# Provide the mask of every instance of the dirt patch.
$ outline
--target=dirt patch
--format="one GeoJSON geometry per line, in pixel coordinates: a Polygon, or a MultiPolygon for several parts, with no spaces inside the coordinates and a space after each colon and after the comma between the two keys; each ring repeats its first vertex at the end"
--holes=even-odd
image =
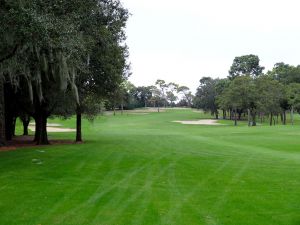
{"type": "MultiPolygon", "coordinates": [[[[7,146],[0,147],[0,152],[3,151],[10,151],[15,150],[20,148],[33,147],[40,148],[44,146],[38,145],[35,144],[37,143],[33,142],[34,136],[15,136],[12,141],[8,141],[7,144],[7,146]]],[[[50,145],[55,145],[72,144],[79,144],[81,143],[77,143],[72,140],[50,140],[49,139],[50,145]]]]}
{"type": "Polygon", "coordinates": [[[202,120],[192,121],[174,121],[172,122],[182,123],[180,124],[196,125],[214,125],[212,126],[218,125],[216,126],[220,125],[224,125],[223,124],[219,124],[218,121],[219,120],[203,119],[202,120]]]}

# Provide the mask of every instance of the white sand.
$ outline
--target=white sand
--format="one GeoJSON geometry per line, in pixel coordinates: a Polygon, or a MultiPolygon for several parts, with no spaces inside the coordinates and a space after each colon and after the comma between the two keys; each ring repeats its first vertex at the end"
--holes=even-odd
{"type": "Polygon", "coordinates": [[[172,122],[182,123],[180,124],[196,125],[221,125],[223,124],[219,124],[218,121],[219,120],[203,119],[202,120],[192,121],[174,121],[172,122]]]}
{"type": "MultiPolygon", "coordinates": [[[[61,124],[51,123],[47,123],[47,127],[61,127],[62,125],[61,124]]],[[[33,122],[28,125],[30,126],[35,126],[35,123],[33,122]]]]}
{"type": "MultiPolygon", "coordinates": [[[[61,128],[62,125],[61,124],[47,123],[47,132],[61,132],[59,133],[64,132],[76,132],[76,129],[66,128],[61,128]]],[[[35,132],[35,123],[30,123],[31,124],[27,127],[32,131],[35,132]]]]}

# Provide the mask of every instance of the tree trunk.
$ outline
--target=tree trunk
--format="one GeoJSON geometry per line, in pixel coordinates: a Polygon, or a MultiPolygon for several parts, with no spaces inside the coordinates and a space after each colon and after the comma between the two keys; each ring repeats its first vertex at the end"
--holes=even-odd
{"type": "Polygon", "coordinates": [[[238,113],[238,120],[241,120],[242,112],[240,110],[238,113]]]}
{"type": "Polygon", "coordinates": [[[219,118],[218,110],[215,114],[216,119],[218,120],[219,118]]]}
{"type": "Polygon", "coordinates": [[[284,110],[283,115],[283,124],[286,125],[286,110],[284,110]]]}
{"type": "Polygon", "coordinates": [[[5,114],[5,126],[6,124],[5,131],[5,136],[7,141],[13,140],[12,139],[12,135],[13,137],[12,131],[13,123],[13,119],[11,115],[7,112],[9,110],[5,109],[6,113],[5,114]]]}
{"type": "Polygon", "coordinates": [[[223,112],[223,119],[226,119],[226,110],[222,110],[223,112]]]}
{"type": "Polygon", "coordinates": [[[256,126],[256,112],[252,112],[251,117],[252,115],[252,126],[256,126]]]}
{"type": "Polygon", "coordinates": [[[0,146],[6,145],[5,134],[5,109],[4,92],[4,79],[1,74],[0,77],[0,146]]]}
{"type": "Polygon", "coordinates": [[[251,126],[250,115],[250,109],[247,109],[248,113],[248,126],[250,127],[251,126]]]}
{"type": "Polygon", "coordinates": [[[294,124],[294,106],[292,106],[291,109],[291,122],[293,126],[294,124]]]}
{"type": "Polygon", "coordinates": [[[37,102],[35,106],[35,113],[34,117],[36,125],[35,137],[34,141],[35,141],[37,145],[47,145],[49,144],[47,132],[47,122],[48,114],[45,108],[45,107],[44,103],[41,103],[37,102]]]}
{"type": "Polygon", "coordinates": [[[37,142],[38,138],[40,135],[40,129],[41,131],[40,126],[41,126],[40,123],[41,120],[37,117],[40,117],[36,115],[34,116],[35,124],[35,133],[34,142],[37,142]]]}
{"type": "Polygon", "coordinates": [[[272,126],[273,120],[273,113],[271,113],[270,116],[270,126],[272,126]]]}
{"type": "Polygon", "coordinates": [[[12,131],[12,136],[15,136],[15,132],[16,122],[17,118],[15,117],[13,118],[12,129],[11,127],[12,131]]]}
{"type": "Polygon", "coordinates": [[[80,106],[77,106],[76,113],[76,142],[82,142],[82,129],[80,128],[82,128],[81,124],[82,126],[82,115],[80,106]]]}
{"type": "Polygon", "coordinates": [[[22,120],[23,126],[23,135],[26,136],[29,134],[28,131],[28,127],[30,122],[30,118],[27,120],[22,120]]]}
{"type": "Polygon", "coordinates": [[[121,115],[123,115],[124,107],[123,102],[122,100],[121,107],[121,115]]]}
{"type": "Polygon", "coordinates": [[[36,144],[39,145],[47,145],[49,144],[47,132],[47,117],[46,113],[41,112],[40,115],[37,116],[36,124],[39,124],[35,127],[39,130],[36,130],[36,144]]]}
{"type": "Polygon", "coordinates": [[[4,100],[5,110],[4,108],[5,114],[5,136],[7,141],[13,140],[12,139],[13,134],[13,130],[14,112],[15,114],[13,107],[14,106],[13,102],[14,100],[12,94],[12,88],[10,84],[6,83],[4,85],[4,100]]]}
{"type": "Polygon", "coordinates": [[[237,125],[237,109],[235,107],[234,114],[234,121],[235,119],[234,124],[236,127],[237,125]]]}

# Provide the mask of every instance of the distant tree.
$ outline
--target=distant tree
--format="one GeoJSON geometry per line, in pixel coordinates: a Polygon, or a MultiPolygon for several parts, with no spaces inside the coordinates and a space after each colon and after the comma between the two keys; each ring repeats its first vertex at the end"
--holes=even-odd
{"type": "Polygon", "coordinates": [[[194,97],[191,92],[189,88],[185,86],[180,86],[177,88],[177,92],[183,94],[185,101],[189,104],[186,106],[191,107],[193,98],[194,97]]]}
{"type": "Polygon", "coordinates": [[[160,97],[162,101],[163,99],[164,105],[164,107],[166,107],[167,101],[166,92],[168,85],[164,80],[159,79],[155,82],[155,86],[156,84],[160,90],[160,94],[161,92],[160,97]]]}
{"type": "Polygon", "coordinates": [[[270,115],[270,127],[271,125],[276,123],[275,122],[274,116],[279,114],[282,110],[280,104],[282,100],[285,96],[284,87],[281,83],[267,76],[262,76],[256,80],[257,89],[257,93],[259,93],[259,103],[258,107],[261,112],[264,112],[270,115]]]}
{"type": "Polygon", "coordinates": [[[243,75],[249,75],[254,77],[258,76],[263,73],[264,67],[260,66],[260,61],[258,56],[250,54],[251,55],[247,55],[236,57],[235,58],[231,67],[229,71],[229,79],[233,79],[236,77],[243,75]]]}
{"type": "Polygon", "coordinates": [[[224,91],[218,98],[218,101],[223,108],[228,108],[234,110],[234,115],[235,125],[237,125],[237,117],[238,109],[240,113],[245,108],[248,112],[248,123],[250,126],[250,114],[252,117],[252,125],[255,126],[256,122],[255,118],[257,113],[258,103],[257,93],[254,81],[250,76],[242,76],[234,79],[224,91]]]}
{"type": "Polygon", "coordinates": [[[218,111],[218,107],[216,99],[217,95],[216,84],[217,84],[217,80],[215,80],[210,77],[204,77],[200,79],[200,85],[197,90],[196,95],[194,99],[194,106],[197,108],[202,109],[206,112],[210,111],[213,116],[214,114],[217,120],[219,115],[218,111]]]}
{"type": "Polygon", "coordinates": [[[281,63],[276,63],[271,71],[268,71],[267,75],[272,77],[274,79],[284,84],[296,83],[300,83],[300,66],[294,66],[280,62],[281,63]]]}
{"type": "Polygon", "coordinates": [[[287,94],[288,103],[290,107],[291,116],[291,120],[292,126],[294,123],[294,111],[296,108],[299,113],[300,105],[300,83],[292,83],[287,86],[286,96],[287,94]]]}
{"type": "Polygon", "coordinates": [[[166,97],[169,102],[171,106],[174,106],[174,102],[179,98],[176,95],[178,87],[179,87],[179,85],[173,82],[169,82],[171,83],[167,84],[167,88],[166,97]]]}
{"type": "MultiPolygon", "coordinates": [[[[223,93],[228,87],[230,83],[230,80],[226,78],[224,79],[218,79],[216,84],[217,102],[218,103],[219,96],[222,96],[223,93]]],[[[223,119],[226,119],[227,115],[226,116],[227,107],[222,107],[222,104],[218,104],[219,108],[222,109],[223,113],[223,119]]]]}
{"type": "Polygon", "coordinates": [[[155,86],[152,86],[151,90],[152,94],[151,100],[149,101],[153,102],[154,107],[157,107],[157,111],[160,112],[160,105],[162,101],[164,105],[165,103],[165,99],[163,93],[162,95],[162,91],[155,86]]]}

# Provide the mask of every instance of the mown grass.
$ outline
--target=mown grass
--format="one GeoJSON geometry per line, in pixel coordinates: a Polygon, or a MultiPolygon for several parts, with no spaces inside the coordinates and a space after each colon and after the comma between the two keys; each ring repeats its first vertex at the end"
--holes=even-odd
{"type": "MultiPolygon", "coordinates": [[[[296,225],[300,223],[300,126],[281,126],[270,127],[266,125],[248,128],[244,121],[237,127],[232,126],[232,121],[223,121],[228,126],[212,126],[184,125],[171,122],[175,120],[191,120],[210,117],[201,113],[196,113],[190,110],[170,110],[164,113],[152,113],[145,115],[133,115],[129,114],[101,117],[92,124],[84,122],[84,144],[28,148],[7,152],[0,152],[0,224],[61,224],[65,225],[82,224],[108,225],[127,224],[171,224],[282,225],[296,225]]],[[[50,138],[74,138],[74,134],[70,133],[59,134],[50,134],[50,138]]],[[[75,126],[74,119],[64,121],[53,119],[71,128],[75,126]]]]}

